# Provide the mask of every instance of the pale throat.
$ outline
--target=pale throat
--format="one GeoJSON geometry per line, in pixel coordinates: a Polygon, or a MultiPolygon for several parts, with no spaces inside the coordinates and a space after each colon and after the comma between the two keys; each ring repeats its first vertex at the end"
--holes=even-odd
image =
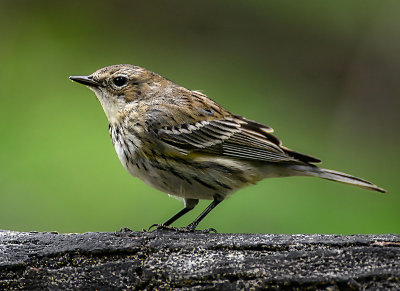
{"type": "Polygon", "coordinates": [[[124,104],[120,104],[116,98],[111,98],[102,92],[102,91],[94,89],[95,95],[96,93],[97,98],[100,102],[108,120],[110,124],[111,125],[115,125],[120,123],[121,108],[123,108],[124,104]]]}

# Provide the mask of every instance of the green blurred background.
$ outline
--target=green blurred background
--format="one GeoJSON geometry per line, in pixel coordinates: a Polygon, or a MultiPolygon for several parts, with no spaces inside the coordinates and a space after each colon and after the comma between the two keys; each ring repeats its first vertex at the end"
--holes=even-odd
{"type": "MultiPolygon", "coordinates": [[[[120,63],[129,63],[146,67],[190,89],[200,90],[233,112],[272,126],[287,147],[322,158],[324,167],[344,171],[369,180],[390,191],[386,195],[314,178],[269,179],[239,191],[213,211],[201,224],[200,228],[216,227],[220,232],[290,233],[400,233],[400,158],[399,151],[400,100],[400,1],[171,1],[0,1],[0,133],[0,228],[24,231],[32,230],[69,232],[114,231],[124,227],[140,230],[153,224],[163,222],[182,207],[181,203],[131,177],[120,164],[109,138],[107,121],[100,105],[91,91],[68,80],[68,76],[89,74],[104,66],[120,63]]],[[[203,200],[197,209],[178,222],[178,226],[186,225],[210,203],[203,200]]]]}

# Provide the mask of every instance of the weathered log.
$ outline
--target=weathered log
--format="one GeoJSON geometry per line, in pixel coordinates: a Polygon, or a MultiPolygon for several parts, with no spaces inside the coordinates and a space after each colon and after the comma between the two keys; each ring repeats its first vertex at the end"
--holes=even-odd
{"type": "Polygon", "coordinates": [[[29,232],[0,231],[0,289],[14,289],[18,288],[31,289],[167,289],[238,289],[265,288],[326,290],[349,289],[400,289],[400,235],[358,235],[350,236],[328,235],[228,234],[221,234],[194,232],[181,232],[161,230],[151,232],[133,232],[66,234],[29,232]]]}

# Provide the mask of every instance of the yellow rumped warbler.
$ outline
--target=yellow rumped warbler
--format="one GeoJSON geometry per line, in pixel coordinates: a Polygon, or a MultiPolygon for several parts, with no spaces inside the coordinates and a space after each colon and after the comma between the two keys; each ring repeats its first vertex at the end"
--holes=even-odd
{"type": "Polygon", "coordinates": [[[122,164],[129,173],[157,189],[184,201],[184,208],[164,223],[163,226],[168,226],[195,207],[200,199],[214,200],[186,229],[194,229],[207,214],[230,194],[241,188],[255,183],[265,178],[295,176],[313,176],[354,185],[364,188],[381,192],[387,191],[367,181],[344,173],[320,168],[313,164],[321,161],[317,158],[299,153],[282,146],[281,141],[272,134],[273,128],[231,113],[201,93],[184,88],[153,72],[137,66],[124,64],[105,67],[88,76],[71,76],[70,79],[87,86],[94,91],[104,110],[109,122],[109,130],[113,145],[122,164]]]}

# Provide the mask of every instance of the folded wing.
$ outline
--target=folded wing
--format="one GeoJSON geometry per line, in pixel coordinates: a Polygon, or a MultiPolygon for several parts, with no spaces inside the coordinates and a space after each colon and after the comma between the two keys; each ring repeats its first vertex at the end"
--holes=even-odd
{"type": "Polygon", "coordinates": [[[270,133],[274,131],[273,129],[260,123],[235,115],[221,119],[211,120],[205,120],[194,123],[185,123],[159,128],[156,132],[159,139],[184,154],[194,153],[205,153],[226,156],[241,159],[270,162],[291,162],[314,163],[321,162],[316,158],[295,152],[282,146],[280,140],[270,133]]]}

